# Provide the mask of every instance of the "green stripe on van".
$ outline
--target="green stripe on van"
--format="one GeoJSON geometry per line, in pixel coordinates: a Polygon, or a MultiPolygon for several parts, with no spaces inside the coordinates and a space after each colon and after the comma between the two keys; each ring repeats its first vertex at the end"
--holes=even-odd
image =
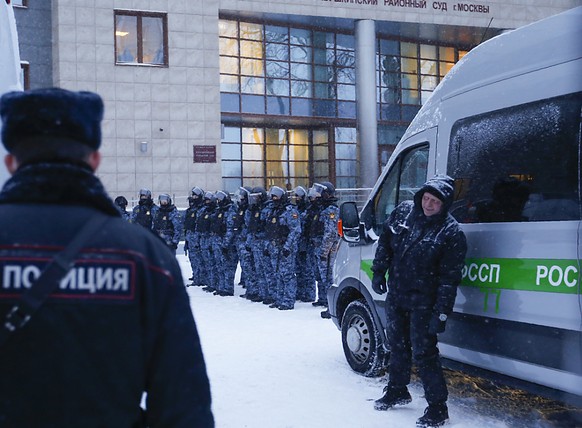
{"type": "Polygon", "coordinates": [[[580,279],[580,262],[576,260],[542,259],[476,258],[475,258],[473,259],[466,259],[463,271],[462,285],[469,286],[484,287],[494,289],[501,289],[576,294],[580,293],[579,283],[580,279]]]}
{"type": "MultiPolygon", "coordinates": [[[[572,294],[580,294],[581,263],[577,260],[541,259],[478,258],[471,258],[465,260],[461,285],[496,290],[502,289],[572,294]]],[[[371,267],[373,260],[361,260],[360,268],[368,277],[372,277],[371,267]]]]}

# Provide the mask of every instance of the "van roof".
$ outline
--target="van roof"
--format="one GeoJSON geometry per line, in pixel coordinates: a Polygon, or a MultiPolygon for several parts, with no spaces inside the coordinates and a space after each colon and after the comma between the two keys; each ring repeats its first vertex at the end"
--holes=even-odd
{"type": "Polygon", "coordinates": [[[433,110],[441,101],[472,89],[525,73],[548,67],[557,64],[582,58],[582,6],[580,6],[497,36],[477,46],[463,57],[447,74],[421,109],[405,133],[402,140],[422,130],[436,126],[441,118],[433,110]],[[499,50],[503,50],[503,60],[500,60],[499,50]]]}

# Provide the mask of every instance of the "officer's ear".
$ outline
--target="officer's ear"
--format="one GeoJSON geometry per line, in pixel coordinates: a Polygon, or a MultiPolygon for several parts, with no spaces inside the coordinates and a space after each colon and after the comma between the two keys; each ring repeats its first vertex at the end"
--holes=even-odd
{"type": "Polygon", "coordinates": [[[93,151],[95,152],[91,152],[91,153],[86,160],[86,161],[94,172],[96,171],[100,164],[101,158],[100,152],[98,151],[93,151]]]}
{"type": "Polygon", "coordinates": [[[7,169],[10,174],[13,175],[16,171],[18,168],[19,164],[15,156],[9,153],[5,155],[4,162],[7,169]]]}

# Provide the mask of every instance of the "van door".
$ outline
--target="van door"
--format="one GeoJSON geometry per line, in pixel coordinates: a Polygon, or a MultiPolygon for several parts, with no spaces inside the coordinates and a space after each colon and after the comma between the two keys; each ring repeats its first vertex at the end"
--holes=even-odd
{"type": "Polygon", "coordinates": [[[581,225],[582,214],[581,179],[582,151],[580,129],[582,93],[574,93],[495,110],[460,119],[452,125],[448,158],[448,174],[455,179],[455,200],[450,213],[461,223],[467,239],[468,248],[462,281],[458,291],[453,314],[440,341],[441,352],[447,357],[578,394],[582,394],[581,315],[581,225]],[[486,359],[479,360],[479,355],[488,355],[486,359]]]}
{"type": "MultiPolygon", "coordinates": [[[[393,154],[387,166],[387,171],[382,178],[371,199],[364,209],[361,216],[366,228],[368,236],[371,240],[371,244],[361,247],[361,259],[360,282],[370,285],[372,276],[371,267],[374,258],[377,245],[377,240],[382,230],[383,224],[397,205],[403,201],[413,199],[414,193],[426,182],[428,172],[433,172],[434,158],[436,143],[437,128],[433,128],[410,137],[401,148],[393,154]]],[[[386,323],[384,309],[384,297],[375,294],[374,299],[378,306],[378,314],[382,322],[386,323]]]]}

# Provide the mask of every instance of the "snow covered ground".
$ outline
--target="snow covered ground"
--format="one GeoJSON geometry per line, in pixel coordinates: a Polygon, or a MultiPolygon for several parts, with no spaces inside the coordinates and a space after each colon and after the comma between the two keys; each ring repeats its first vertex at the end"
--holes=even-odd
{"type": "MultiPolygon", "coordinates": [[[[353,372],[344,359],[340,332],[331,321],[320,318],[320,310],[307,303],[297,303],[294,311],[280,311],[259,303],[253,303],[238,297],[245,290],[236,285],[234,297],[215,296],[197,287],[188,287],[191,304],[200,333],[212,389],[213,407],[217,428],[396,428],[415,427],[416,419],[423,414],[426,404],[421,386],[414,382],[410,389],[414,401],[410,404],[384,413],[373,410],[373,401],[381,396],[386,380],[382,378],[365,378],[353,372]]],[[[550,427],[555,425],[520,421],[501,412],[481,412],[473,397],[455,397],[451,394],[449,405],[450,423],[446,426],[454,428],[550,427]]],[[[191,277],[190,266],[185,256],[178,255],[184,278],[191,277]]]]}

